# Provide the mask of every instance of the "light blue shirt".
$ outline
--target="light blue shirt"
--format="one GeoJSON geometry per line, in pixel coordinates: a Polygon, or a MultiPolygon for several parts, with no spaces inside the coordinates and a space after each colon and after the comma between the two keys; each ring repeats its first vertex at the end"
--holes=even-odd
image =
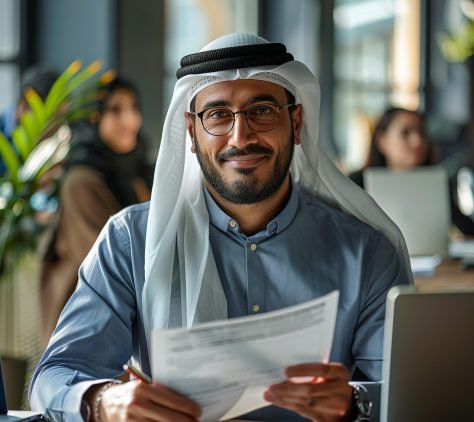
{"type": "MultiPolygon", "coordinates": [[[[269,222],[265,230],[249,237],[240,232],[238,224],[222,211],[206,191],[206,201],[210,217],[210,241],[228,304],[229,317],[255,314],[285,307],[315,298],[336,289],[340,291],[339,307],[331,356],[331,361],[341,362],[351,370],[356,365],[368,380],[379,380],[381,375],[383,328],[386,293],[394,285],[408,283],[408,278],[392,245],[384,236],[364,223],[331,207],[293,184],[292,191],[287,204],[278,216],[269,222]]],[[[48,347],[35,372],[30,389],[31,406],[36,409],[53,408],[58,419],[80,420],[79,411],[82,395],[92,384],[113,378],[122,373],[122,365],[133,355],[147,374],[151,373],[143,323],[141,297],[144,280],[144,251],[148,203],[130,207],[113,217],[106,226],[80,269],[78,287],[65,308],[48,347]]],[[[306,420],[290,412],[271,406],[252,413],[248,417],[267,421],[306,420]]]]}

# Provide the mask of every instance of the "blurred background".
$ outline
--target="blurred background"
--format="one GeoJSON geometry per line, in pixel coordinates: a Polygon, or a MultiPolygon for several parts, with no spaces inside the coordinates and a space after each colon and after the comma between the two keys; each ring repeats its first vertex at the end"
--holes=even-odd
{"type": "Polygon", "coordinates": [[[470,62],[450,63],[442,53],[440,43],[443,35],[456,31],[466,19],[461,7],[462,0],[296,0],[292,3],[281,0],[163,0],[157,1],[95,0],[0,0],[0,109],[18,98],[21,71],[32,64],[45,63],[63,71],[73,60],[82,60],[85,64],[100,58],[104,67],[114,69],[137,84],[142,98],[144,129],[155,154],[159,145],[161,127],[175,81],[175,73],[181,56],[198,50],[208,41],[224,33],[239,31],[256,33],[274,42],[282,42],[320,78],[322,92],[321,113],[321,141],[330,153],[351,171],[363,165],[367,134],[366,119],[376,117],[390,104],[420,109],[428,114],[437,141],[442,144],[443,154],[468,151],[468,135],[460,132],[469,122],[472,66],[470,62]]]}
{"type": "MultiPolygon", "coordinates": [[[[319,77],[321,88],[320,141],[342,170],[348,173],[361,168],[365,163],[369,146],[371,129],[376,118],[390,105],[424,112],[430,137],[436,145],[441,159],[455,159],[457,166],[474,163],[474,62],[471,57],[474,34],[459,31],[471,22],[474,5],[470,0],[162,0],[0,0],[0,110],[19,101],[22,76],[26,68],[41,63],[62,72],[75,60],[88,64],[99,59],[104,70],[111,69],[135,83],[139,91],[143,131],[150,157],[154,158],[158,152],[162,125],[176,80],[175,75],[181,56],[197,51],[209,41],[223,34],[236,31],[256,33],[273,42],[283,42],[296,58],[306,64],[319,77]]],[[[28,376],[42,351],[38,325],[38,265],[36,253],[20,258],[5,282],[0,282],[0,354],[13,363],[5,371],[24,374],[10,390],[20,391],[17,402],[11,402],[13,407],[27,406],[22,396],[28,376]]]]}

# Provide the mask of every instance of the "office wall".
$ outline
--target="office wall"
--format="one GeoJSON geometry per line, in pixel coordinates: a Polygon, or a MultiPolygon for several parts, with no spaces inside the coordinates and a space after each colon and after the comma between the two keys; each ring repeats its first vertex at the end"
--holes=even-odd
{"type": "Polygon", "coordinates": [[[116,67],[116,50],[115,46],[116,32],[116,0],[39,0],[35,7],[37,16],[35,24],[36,28],[35,59],[39,62],[44,62],[56,66],[60,71],[74,60],[79,59],[88,64],[97,59],[101,59],[105,68],[116,67]]]}
{"type": "Polygon", "coordinates": [[[164,1],[136,0],[132,1],[122,0],[118,2],[117,33],[117,68],[122,75],[132,80],[137,86],[140,93],[143,117],[143,131],[146,139],[152,151],[151,158],[157,153],[161,137],[162,122],[164,117],[162,110],[163,66],[163,41],[164,23],[163,12],[164,1]]]}
{"type": "Polygon", "coordinates": [[[141,95],[143,118],[143,125],[145,136],[154,152],[158,149],[162,124],[161,100],[162,70],[163,2],[143,0],[38,0],[33,9],[35,14],[34,25],[35,35],[33,61],[47,63],[61,70],[78,58],[86,65],[97,59],[102,61],[104,69],[114,68],[123,76],[130,78],[137,86],[141,95]]]}

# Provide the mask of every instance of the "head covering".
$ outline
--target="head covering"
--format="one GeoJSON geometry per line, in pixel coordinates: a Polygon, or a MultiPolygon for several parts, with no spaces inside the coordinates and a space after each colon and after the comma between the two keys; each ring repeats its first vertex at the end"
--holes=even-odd
{"type": "Polygon", "coordinates": [[[139,92],[132,82],[121,77],[115,77],[112,81],[98,88],[97,100],[94,105],[99,117],[99,121],[95,123],[87,121],[82,121],[72,125],[72,132],[71,149],[67,157],[65,165],[67,170],[78,165],[88,166],[98,172],[122,208],[140,201],[134,187],[135,178],[140,178],[144,181],[147,188],[151,190],[153,175],[148,161],[146,144],[139,131],[137,135],[137,144],[131,151],[124,153],[114,151],[104,142],[99,133],[100,120],[107,109],[111,97],[119,90],[124,90],[134,97],[135,101],[139,106],[139,92]]]}
{"type": "Polygon", "coordinates": [[[49,66],[44,64],[37,64],[26,69],[23,74],[21,80],[21,94],[23,95],[28,88],[34,89],[39,96],[44,102],[52,86],[59,76],[58,72],[49,66]]]}
{"type": "MultiPolygon", "coordinates": [[[[215,83],[240,79],[255,79],[275,83],[289,90],[303,106],[303,123],[301,131],[301,145],[296,146],[291,168],[292,180],[308,189],[324,201],[364,221],[383,233],[394,245],[407,271],[407,277],[411,278],[408,254],[400,231],[367,194],[339,172],[331,160],[318,145],[319,86],[315,77],[303,63],[291,60],[283,63],[221,70],[182,76],[177,82],[166,118],[156,167],[146,236],[145,257],[145,282],[142,298],[145,328],[148,336],[150,330],[179,326],[189,327],[199,322],[227,318],[227,303],[220,281],[209,240],[209,218],[202,187],[202,174],[195,156],[191,152],[191,141],[186,135],[184,113],[189,107],[190,102],[199,91],[215,83]]],[[[209,51],[231,47],[267,44],[266,40],[255,35],[236,33],[219,38],[204,47],[201,51],[209,51]]]]}
{"type": "Polygon", "coordinates": [[[99,135],[97,125],[87,122],[82,122],[73,126],[73,139],[71,143],[71,148],[66,159],[65,166],[66,171],[76,166],[86,166],[92,168],[99,174],[122,208],[140,202],[134,187],[135,178],[141,178],[150,190],[152,186],[152,175],[148,161],[145,142],[138,135],[136,148],[126,153],[119,153],[114,151],[102,141],[99,135]]]}

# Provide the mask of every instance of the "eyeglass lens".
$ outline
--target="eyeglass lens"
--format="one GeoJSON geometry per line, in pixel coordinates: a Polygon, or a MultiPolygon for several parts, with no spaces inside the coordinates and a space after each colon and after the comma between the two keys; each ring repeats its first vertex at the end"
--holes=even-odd
{"type": "Polygon", "coordinates": [[[236,114],[243,113],[251,130],[258,132],[264,132],[269,131],[277,125],[280,108],[269,105],[258,105],[250,108],[245,111],[237,112],[233,113],[230,109],[224,108],[212,108],[205,111],[202,116],[203,125],[206,131],[211,134],[216,136],[229,133],[233,127],[236,114]]]}

